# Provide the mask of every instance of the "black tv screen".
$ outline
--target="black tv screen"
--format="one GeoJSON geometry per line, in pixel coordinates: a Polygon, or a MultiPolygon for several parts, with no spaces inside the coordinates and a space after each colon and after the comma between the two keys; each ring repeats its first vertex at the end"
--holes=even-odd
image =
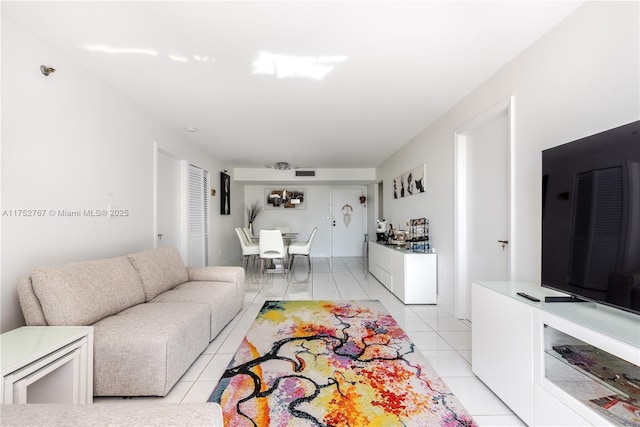
{"type": "Polygon", "coordinates": [[[640,314],[640,121],[639,121],[542,151],[542,243],[541,272],[542,286],[563,292],[579,298],[597,302],[640,314]]]}

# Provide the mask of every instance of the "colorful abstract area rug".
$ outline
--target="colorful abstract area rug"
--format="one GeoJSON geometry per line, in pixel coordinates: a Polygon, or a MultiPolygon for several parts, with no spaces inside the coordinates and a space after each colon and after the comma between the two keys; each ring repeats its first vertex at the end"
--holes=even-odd
{"type": "Polygon", "coordinates": [[[264,305],[209,399],[222,405],[226,426],[348,426],[352,427],[363,426],[475,426],[475,422],[379,301],[267,301],[264,305]]]}

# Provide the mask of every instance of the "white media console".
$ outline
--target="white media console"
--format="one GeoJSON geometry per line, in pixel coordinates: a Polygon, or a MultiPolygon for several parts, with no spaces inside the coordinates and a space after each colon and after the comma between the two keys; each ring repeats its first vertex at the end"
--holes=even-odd
{"type": "Polygon", "coordinates": [[[640,316],[589,302],[565,303],[544,303],[545,296],[562,295],[535,284],[520,282],[481,282],[472,284],[472,371],[529,426],[565,426],[640,425],[640,410],[634,416],[632,406],[624,403],[640,397],[638,385],[640,366],[640,316]],[[519,296],[519,292],[538,298],[539,302],[529,300],[519,296]],[[608,376],[611,381],[602,381],[602,376],[608,376]]]}

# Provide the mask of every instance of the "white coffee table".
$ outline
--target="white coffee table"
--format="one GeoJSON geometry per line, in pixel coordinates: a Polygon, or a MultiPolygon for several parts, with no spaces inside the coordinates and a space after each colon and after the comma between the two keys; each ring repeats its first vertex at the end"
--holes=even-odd
{"type": "Polygon", "coordinates": [[[19,328],[0,335],[2,386],[0,390],[0,402],[4,404],[20,403],[93,403],[93,327],[81,326],[53,326],[39,327],[33,326],[19,328]]]}

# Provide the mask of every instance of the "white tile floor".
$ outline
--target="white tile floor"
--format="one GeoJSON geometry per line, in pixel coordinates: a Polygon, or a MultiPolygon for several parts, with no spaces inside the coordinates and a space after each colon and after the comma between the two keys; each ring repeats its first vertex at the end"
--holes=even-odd
{"type": "MultiPolygon", "coordinates": [[[[245,301],[243,309],[198,358],[165,398],[150,397],[125,399],[129,401],[158,400],[170,402],[202,402],[206,401],[263,304],[267,300],[325,299],[338,300],[378,299],[399,323],[480,426],[525,426],[523,422],[512,413],[471,371],[471,328],[468,322],[455,319],[452,315],[452,307],[445,304],[431,305],[404,305],[372,276],[367,271],[365,258],[312,258],[313,267],[310,274],[303,259],[297,260],[294,271],[287,277],[277,274],[267,274],[262,278],[250,269],[247,273],[245,301]]],[[[122,398],[95,398],[95,403],[106,403],[116,401],[122,398]]]]}

